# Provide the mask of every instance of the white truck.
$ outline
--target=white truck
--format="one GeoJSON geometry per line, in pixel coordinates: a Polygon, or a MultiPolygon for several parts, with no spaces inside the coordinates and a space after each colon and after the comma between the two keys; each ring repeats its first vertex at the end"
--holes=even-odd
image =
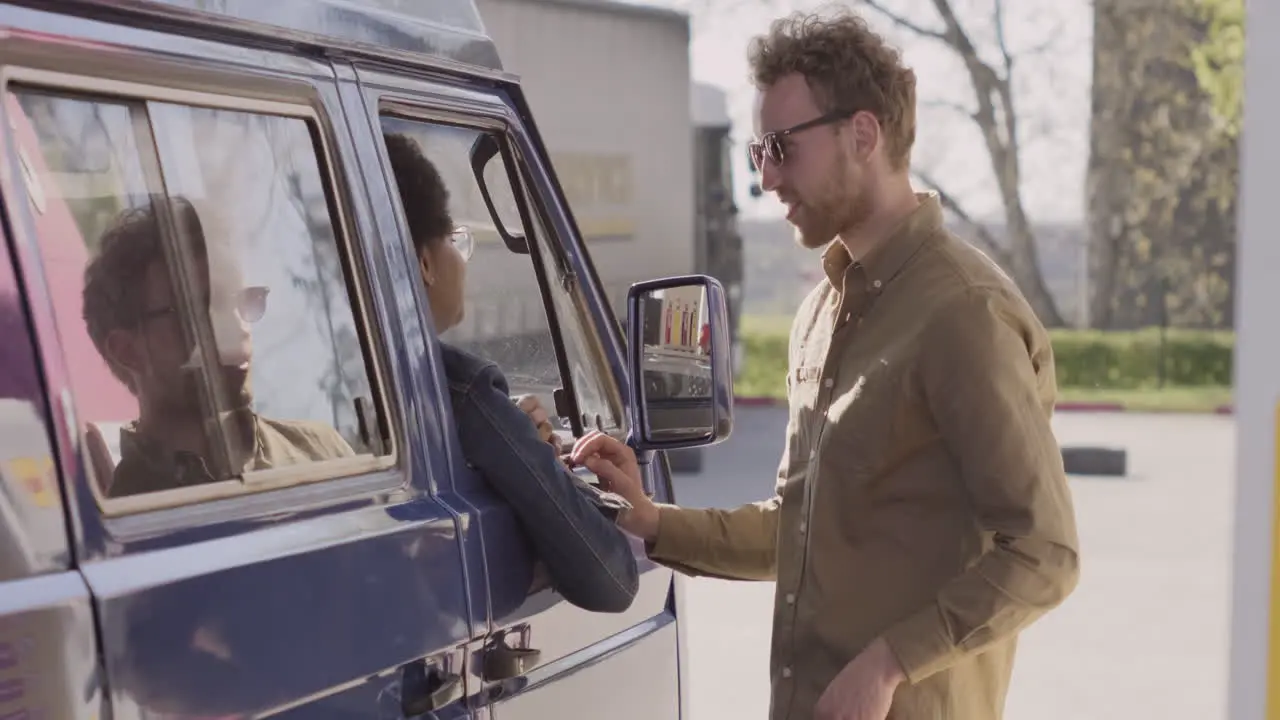
{"type": "Polygon", "coordinates": [[[695,197],[688,17],[675,11],[592,0],[477,0],[482,20],[498,46],[505,69],[519,77],[573,214],[617,315],[621,318],[627,288],[638,279],[688,274],[695,269],[695,197]]]}
{"type": "MultiPolygon", "coordinates": [[[[624,300],[630,284],[648,278],[706,273],[724,284],[729,301],[731,339],[737,348],[743,277],[742,244],[737,228],[731,168],[731,127],[722,90],[692,81],[689,54],[689,16],[676,11],[607,0],[476,0],[483,22],[499,48],[505,69],[519,77],[574,216],[617,318],[625,318],[624,300]]],[[[467,329],[473,342],[536,330],[537,319],[527,310],[538,305],[521,298],[537,288],[508,288],[502,296],[491,291],[500,284],[476,280],[468,284],[486,295],[471,297],[467,329]]],[[[673,470],[695,470],[701,466],[700,449],[668,453],[673,470]]],[[[489,267],[475,260],[470,273],[505,273],[508,258],[489,267]]]]}

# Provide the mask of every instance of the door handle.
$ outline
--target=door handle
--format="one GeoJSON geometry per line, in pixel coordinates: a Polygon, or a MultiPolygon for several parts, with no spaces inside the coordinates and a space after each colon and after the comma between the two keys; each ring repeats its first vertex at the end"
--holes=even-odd
{"type": "Polygon", "coordinates": [[[482,674],[486,681],[504,680],[523,675],[539,663],[542,651],[532,648],[512,647],[507,644],[505,632],[496,638],[493,645],[485,651],[482,663],[482,674]]]}
{"type": "Polygon", "coordinates": [[[425,660],[418,660],[405,666],[402,671],[401,696],[401,709],[404,717],[414,717],[438,710],[460,699],[463,694],[463,684],[461,675],[447,672],[437,666],[428,668],[425,660]]]}

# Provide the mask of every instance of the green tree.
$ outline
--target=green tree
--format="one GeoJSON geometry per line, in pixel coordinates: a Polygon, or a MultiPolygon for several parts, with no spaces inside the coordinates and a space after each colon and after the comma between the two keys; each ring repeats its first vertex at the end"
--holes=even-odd
{"type": "Polygon", "coordinates": [[[1199,84],[1212,101],[1215,114],[1223,124],[1224,131],[1233,137],[1239,134],[1242,115],[1243,91],[1245,12],[1244,0],[1198,0],[1198,9],[1202,20],[1208,24],[1205,40],[1192,49],[1192,64],[1199,84]]]}
{"type": "Polygon", "coordinates": [[[1090,232],[1091,325],[1119,329],[1165,324],[1198,327],[1230,327],[1233,321],[1236,186],[1238,174],[1238,91],[1231,91],[1232,26],[1231,0],[1095,0],[1093,105],[1087,191],[1090,232]]]}

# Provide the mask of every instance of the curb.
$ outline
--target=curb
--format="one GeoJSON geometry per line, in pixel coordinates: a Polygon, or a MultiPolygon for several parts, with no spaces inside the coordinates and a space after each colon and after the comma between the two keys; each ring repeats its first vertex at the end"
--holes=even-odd
{"type": "MultiPolygon", "coordinates": [[[[1066,402],[1055,405],[1055,412],[1129,412],[1128,408],[1121,403],[1085,402],[1066,402]]],[[[786,400],[763,396],[740,396],[735,398],[735,407],[786,407],[786,400]]],[[[1216,408],[1208,414],[1221,415],[1234,415],[1234,406],[1224,405],[1216,408]]]]}
{"type": "Polygon", "coordinates": [[[1055,411],[1062,412],[1126,412],[1126,407],[1120,403],[1092,402],[1065,402],[1055,405],[1055,411]]]}
{"type": "Polygon", "coordinates": [[[767,407],[774,406],[781,407],[786,405],[785,400],[762,396],[751,396],[743,397],[735,397],[734,406],[758,407],[767,407]]]}

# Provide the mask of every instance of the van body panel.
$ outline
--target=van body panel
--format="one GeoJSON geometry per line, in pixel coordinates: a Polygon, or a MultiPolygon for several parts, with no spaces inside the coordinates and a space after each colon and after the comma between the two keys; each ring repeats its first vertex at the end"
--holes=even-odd
{"type": "MultiPolygon", "coordinates": [[[[435,329],[382,145],[382,117],[406,112],[412,122],[458,124],[498,134],[517,167],[517,195],[537,219],[531,238],[557,275],[524,266],[546,294],[553,283],[569,305],[546,308],[556,352],[563,362],[569,332],[596,350],[589,369],[572,362],[573,380],[619,402],[618,437],[630,437],[633,414],[625,342],[515,77],[505,74],[471,0],[424,6],[387,0],[261,3],[245,0],[69,1],[52,10],[46,3],[0,2],[0,150],[5,243],[0,246],[0,329],[6,338],[0,387],[0,534],[0,612],[0,717],[12,711],[57,718],[403,718],[412,706],[421,717],[520,720],[570,715],[675,720],[685,707],[678,583],[632,539],[641,574],[639,592],[627,611],[601,615],[574,606],[546,584],[514,512],[462,458],[435,329]],[[134,418],[137,400],[118,383],[81,323],[83,273],[100,239],[82,231],[64,194],[66,178],[45,161],[38,123],[18,100],[26,92],[170,107],[222,108],[269,117],[297,117],[310,128],[354,313],[367,334],[357,338],[375,370],[390,451],[376,469],[275,486],[227,485],[224,493],[113,505],[102,483],[101,449],[91,435],[99,417],[134,418]],[[497,678],[487,660],[508,647],[532,652],[533,661],[497,678]]],[[[646,485],[660,502],[674,499],[664,454],[649,451],[640,457],[646,485]]],[[[574,417],[575,430],[590,426],[589,417],[574,417]]]]}
{"type": "Polygon", "coordinates": [[[14,268],[10,232],[0,237],[0,371],[0,717],[43,717],[88,720],[102,716],[105,704],[101,674],[97,670],[98,645],[89,589],[74,565],[55,456],[50,440],[43,384],[19,278],[14,268]]]}

